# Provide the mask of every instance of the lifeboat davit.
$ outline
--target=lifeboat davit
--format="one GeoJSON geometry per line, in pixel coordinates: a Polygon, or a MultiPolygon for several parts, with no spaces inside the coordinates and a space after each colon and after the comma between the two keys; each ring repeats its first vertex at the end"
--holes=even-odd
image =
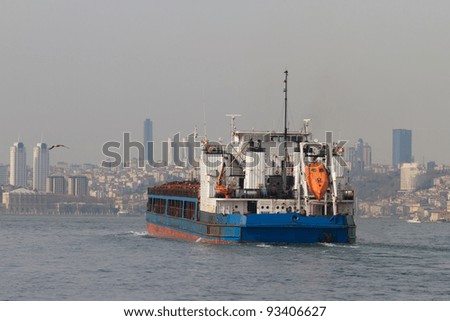
{"type": "Polygon", "coordinates": [[[315,196],[317,200],[321,200],[325,194],[329,185],[328,174],[324,164],[317,162],[313,162],[315,163],[308,164],[305,169],[307,186],[310,192],[315,196]]]}

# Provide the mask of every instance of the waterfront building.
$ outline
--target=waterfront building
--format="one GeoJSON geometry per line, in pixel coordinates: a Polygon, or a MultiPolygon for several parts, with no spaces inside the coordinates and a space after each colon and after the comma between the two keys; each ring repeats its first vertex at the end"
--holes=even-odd
{"type": "Polygon", "coordinates": [[[25,145],[21,142],[16,142],[11,146],[10,151],[10,184],[14,186],[23,187],[27,187],[27,178],[26,155],[25,145]]]}
{"type": "Polygon", "coordinates": [[[38,191],[45,192],[46,190],[47,177],[49,174],[49,151],[46,143],[39,143],[34,147],[33,154],[33,189],[38,191]]]}
{"type": "Polygon", "coordinates": [[[7,192],[3,193],[3,197],[2,201],[4,208],[8,210],[8,212],[13,213],[24,213],[22,214],[42,213],[46,212],[48,208],[49,197],[46,196],[46,194],[34,191],[29,190],[23,187],[7,192]]]}
{"type": "Polygon", "coordinates": [[[64,214],[111,214],[117,212],[112,201],[108,199],[102,200],[95,199],[88,197],[79,198],[67,195],[56,195],[49,193],[44,193],[23,188],[19,188],[5,193],[3,193],[2,204],[8,213],[21,214],[55,214],[59,215],[64,214]]]}
{"type": "Polygon", "coordinates": [[[447,208],[447,211],[440,211],[432,212],[430,216],[430,222],[450,222],[450,213],[447,208]]]}
{"type": "Polygon", "coordinates": [[[393,167],[398,168],[401,163],[412,163],[413,159],[412,158],[412,131],[407,129],[394,129],[393,132],[392,163],[393,167]]]}

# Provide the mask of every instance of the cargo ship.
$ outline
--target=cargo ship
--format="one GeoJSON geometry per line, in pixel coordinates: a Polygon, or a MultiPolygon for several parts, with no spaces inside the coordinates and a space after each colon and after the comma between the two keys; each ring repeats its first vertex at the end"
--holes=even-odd
{"type": "Polygon", "coordinates": [[[334,142],[330,131],[325,133],[325,141],[321,142],[313,137],[309,129],[310,119],[305,119],[301,130],[293,131],[287,130],[287,70],[284,81],[285,108],[284,112],[285,122],[284,131],[271,131],[237,130],[235,124],[235,115],[231,115],[231,142],[226,145],[209,141],[205,138],[202,143],[198,171],[198,181],[172,182],[149,188],[146,216],[147,227],[149,236],[210,243],[250,243],[291,244],[324,242],[331,243],[354,243],[356,239],[356,227],[354,219],[354,191],[349,182],[348,171],[343,160],[344,146],[343,142],[334,142]]]}

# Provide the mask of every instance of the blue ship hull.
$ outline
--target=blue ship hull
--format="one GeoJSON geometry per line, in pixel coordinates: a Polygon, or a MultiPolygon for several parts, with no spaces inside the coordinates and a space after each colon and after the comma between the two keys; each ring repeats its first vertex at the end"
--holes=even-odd
{"type": "MultiPolygon", "coordinates": [[[[194,216],[188,219],[183,211],[179,217],[168,215],[167,206],[163,214],[152,211],[146,211],[146,218],[149,235],[157,237],[163,237],[201,242],[222,243],[314,243],[319,242],[342,243],[353,243],[356,239],[356,226],[352,215],[314,216],[303,216],[296,213],[252,214],[219,214],[196,211],[194,216]]],[[[154,195],[150,197],[162,199],[194,202],[196,199],[170,196],[154,195]]]]}

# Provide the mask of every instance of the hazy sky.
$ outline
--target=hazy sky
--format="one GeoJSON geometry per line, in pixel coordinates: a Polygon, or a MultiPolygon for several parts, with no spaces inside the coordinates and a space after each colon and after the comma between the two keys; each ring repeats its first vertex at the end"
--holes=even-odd
{"type": "Polygon", "coordinates": [[[392,128],[413,129],[413,153],[417,161],[430,160],[450,164],[450,1],[379,0],[375,1],[265,0],[244,1],[94,0],[0,0],[0,162],[9,163],[9,147],[20,135],[31,161],[32,147],[43,138],[48,144],[63,143],[72,148],[52,151],[52,163],[61,160],[72,162],[98,162],[102,160],[101,146],[107,140],[121,140],[122,131],[130,131],[133,139],[142,140],[144,118],[152,118],[155,138],[159,140],[179,131],[187,135],[197,125],[202,132],[205,105],[208,138],[229,137],[229,122],[226,113],[241,113],[237,126],[242,129],[282,129],[283,71],[289,69],[289,120],[291,129],[299,128],[303,118],[312,118],[312,131],[321,139],[325,130],[333,130],[337,136],[355,141],[360,137],[372,145],[374,162],[391,163],[392,128]]]}

